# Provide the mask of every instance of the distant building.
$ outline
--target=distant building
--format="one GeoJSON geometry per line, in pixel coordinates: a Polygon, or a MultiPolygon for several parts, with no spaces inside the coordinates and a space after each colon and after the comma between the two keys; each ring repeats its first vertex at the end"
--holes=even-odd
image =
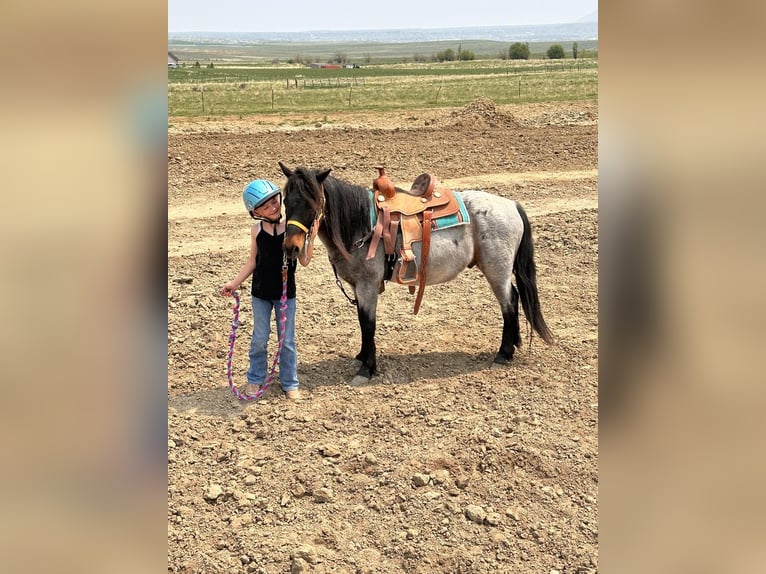
{"type": "Polygon", "coordinates": [[[179,60],[172,52],[168,51],[168,68],[177,68],[179,65],[179,60]]]}

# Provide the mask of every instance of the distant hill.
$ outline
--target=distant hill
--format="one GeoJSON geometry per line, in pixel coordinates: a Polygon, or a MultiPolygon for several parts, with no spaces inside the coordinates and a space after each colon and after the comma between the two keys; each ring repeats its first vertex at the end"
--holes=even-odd
{"type": "Polygon", "coordinates": [[[563,24],[511,26],[466,27],[452,28],[326,31],[286,32],[252,32],[248,33],[216,32],[168,32],[168,41],[199,42],[230,43],[234,44],[272,42],[370,42],[393,43],[472,40],[486,40],[506,42],[546,42],[592,40],[598,39],[597,10],[583,18],[592,18],[595,14],[595,19],[563,24]]]}
{"type": "Polygon", "coordinates": [[[598,23],[598,10],[596,10],[588,14],[577,20],[578,23],[594,22],[598,23]]]}

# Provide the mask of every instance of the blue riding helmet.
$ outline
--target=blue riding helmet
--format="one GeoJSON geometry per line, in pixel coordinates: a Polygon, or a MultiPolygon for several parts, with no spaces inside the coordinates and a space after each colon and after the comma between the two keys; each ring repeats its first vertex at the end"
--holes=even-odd
{"type": "Polygon", "coordinates": [[[280,188],[270,181],[263,179],[258,179],[249,183],[243,190],[243,200],[248,213],[252,214],[253,210],[258,208],[276,195],[282,194],[280,188]]]}

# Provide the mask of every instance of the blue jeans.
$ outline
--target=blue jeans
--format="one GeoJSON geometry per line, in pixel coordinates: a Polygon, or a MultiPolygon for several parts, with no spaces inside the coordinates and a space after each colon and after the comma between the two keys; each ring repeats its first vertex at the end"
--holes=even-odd
{"type": "MultiPolygon", "coordinates": [[[[252,297],[253,319],[253,331],[249,353],[250,365],[247,374],[248,384],[261,385],[265,382],[268,370],[271,366],[268,355],[268,343],[271,331],[271,318],[273,313],[278,342],[279,332],[280,300],[268,300],[252,297]]],[[[287,299],[286,318],[284,340],[279,361],[279,377],[282,389],[286,392],[297,389],[299,384],[297,374],[297,355],[295,341],[295,326],[296,298],[287,299]]]]}

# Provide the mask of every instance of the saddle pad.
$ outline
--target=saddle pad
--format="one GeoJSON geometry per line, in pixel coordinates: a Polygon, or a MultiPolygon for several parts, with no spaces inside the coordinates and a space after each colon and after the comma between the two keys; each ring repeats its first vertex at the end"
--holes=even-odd
{"type": "Polygon", "coordinates": [[[437,230],[470,223],[470,217],[468,213],[463,200],[459,193],[455,192],[454,197],[458,205],[458,212],[450,215],[432,219],[432,230],[437,230]]]}

